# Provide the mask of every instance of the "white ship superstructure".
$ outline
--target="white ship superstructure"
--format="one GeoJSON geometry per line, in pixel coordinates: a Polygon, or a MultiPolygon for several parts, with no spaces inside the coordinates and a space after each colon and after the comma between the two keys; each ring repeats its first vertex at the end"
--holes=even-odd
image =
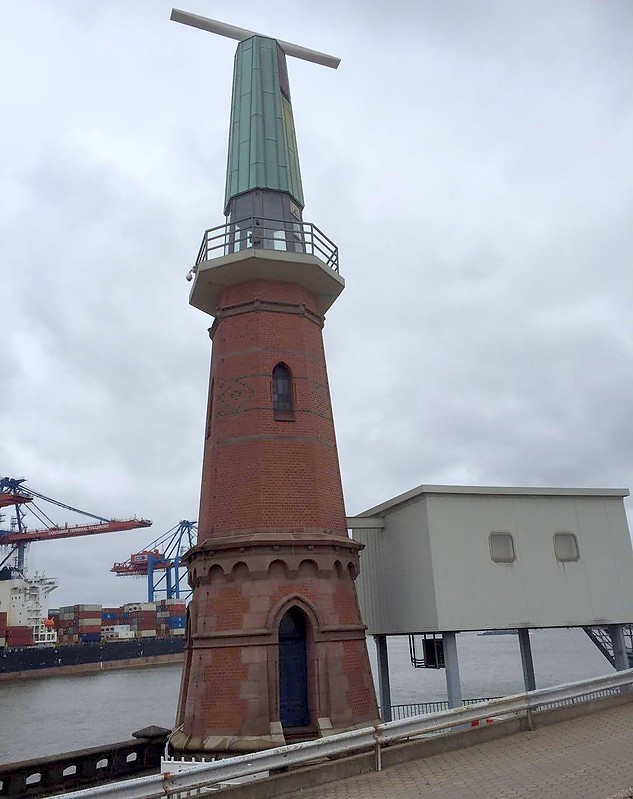
{"type": "Polygon", "coordinates": [[[5,570],[10,573],[4,577],[0,574],[0,613],[7,612],[7,626],[14,627],[30,627],[33,631],[33,644],[57,643],[57,632],[46,625],[49,607],[48,596],[57,586],[57,580],[37,572],[31,577],[22,575],[12,570],[5,570]]]}

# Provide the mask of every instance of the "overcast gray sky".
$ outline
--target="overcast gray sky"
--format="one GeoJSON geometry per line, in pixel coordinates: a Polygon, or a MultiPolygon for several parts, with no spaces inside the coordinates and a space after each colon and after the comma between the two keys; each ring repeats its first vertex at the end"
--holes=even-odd
{"type": "MultiPolygon", "coordinates": [[[[632,362],[633,140],[633,4],[627,0],[436,0],[359,2],[180,0],[186,9],[341,56],[338,72],[291,59],[291,85],[306,199],[305,215],[339,244],[346,290],[326,317],[325,340],[348,514],[360,511],[420,483],[633,487],[632,362]]],[[[144,516],[155,520],[151,530],[32,546],[31,565],[61,579],[51,604],[126,602],[144,595],[143,582],[118,580],[108,569],[182,518],[197,518],[209,357],[208,317],[188,305],[188,272],[205,228],[221,223],[234,42],[169,22],[170,1],[4,0],[1,32],[0,237],[3,308],[0,475],[25,476],[36,490],[107,517],[144,516]]]]}

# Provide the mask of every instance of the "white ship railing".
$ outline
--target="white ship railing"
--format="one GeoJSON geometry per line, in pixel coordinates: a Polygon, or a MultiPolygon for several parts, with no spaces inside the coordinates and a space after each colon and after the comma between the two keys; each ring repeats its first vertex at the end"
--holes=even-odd
{"type": "Polygon", "coordinates": [[[495,717],[527,717],[531,727],[531,713],[538,710],[557,707],[625,692],[633,685],[633,668],[609,675],[495,699],[477,704],[330,735],[323,738],[214,761],[210,763],[189,764],[186,770],[168,772],[56,795],[49,799],[86,799],[90,797],[114,797],[118,799],[179,799],[190,796],[199,796],[215,790],[228,781],[285,768],[301,766],[317,759],[369,751],[375,753],[377,770],[381,770],[381,748],[432,733],[444,732],[495,717]]]}

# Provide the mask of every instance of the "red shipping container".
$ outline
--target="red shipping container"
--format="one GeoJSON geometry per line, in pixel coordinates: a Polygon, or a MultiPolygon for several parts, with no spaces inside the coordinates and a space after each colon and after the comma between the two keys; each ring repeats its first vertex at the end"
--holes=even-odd
{"type": "Polygon", "coordinates": [[[155,627],[157,623],[157,617],[155,612],[145,612],[141,611],[139,612],[130,612],[129,617],[129,623],[133,626],[137,626],[146,629],[151,629],[155,627]]]}
{"type": "Polygon", "coordinates": [[[32,645],[33,641],[33,631],[31,627],[17,626],[8,626],[6,629],[6,637],[7,645],[12,646],[23,646],[32,645]]]}

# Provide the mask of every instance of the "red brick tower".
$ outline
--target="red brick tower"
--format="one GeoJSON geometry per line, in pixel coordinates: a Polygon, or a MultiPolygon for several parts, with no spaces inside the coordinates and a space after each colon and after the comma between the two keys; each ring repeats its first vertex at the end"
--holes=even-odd
{"type": "Polygon", "coordinates": [[[375,721],[378,715],[365,638],[355,590],[360,545],[348,537],[322,334],[324,315],[343,288],[336,247],[312,225],[302,221],[303,200],[284,54],[277,41],[254,35],[237,46],[225,210],[228,224],[206,232],[196,267],[190,303],[216,318],[209,333],[213,341],[197,545],[185,556],[194,595],[189,608],[187,643],[174,745],[180,751],[252,751],[375,721]]]}

